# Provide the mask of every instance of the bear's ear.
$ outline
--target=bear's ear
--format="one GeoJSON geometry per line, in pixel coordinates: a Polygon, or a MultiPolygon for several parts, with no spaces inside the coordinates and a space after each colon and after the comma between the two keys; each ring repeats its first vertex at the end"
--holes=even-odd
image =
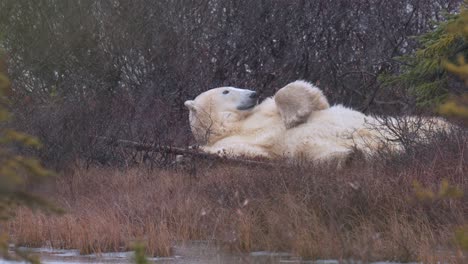
{"type": "Polygon", "coordinates": [[[184,102],[184,105],[191,111],[196,111],[196,108],[194,100],[188,100],[184,102]]]}

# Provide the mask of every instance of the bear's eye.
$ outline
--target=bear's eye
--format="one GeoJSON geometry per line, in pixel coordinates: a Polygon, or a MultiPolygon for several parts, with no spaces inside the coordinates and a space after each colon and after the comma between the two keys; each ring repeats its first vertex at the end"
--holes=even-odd
{"type": "Polygon", "coordinates": [[[225,90],[221,93],[226,94],[230,93],[229,92],[228,90],[225,90]]]}

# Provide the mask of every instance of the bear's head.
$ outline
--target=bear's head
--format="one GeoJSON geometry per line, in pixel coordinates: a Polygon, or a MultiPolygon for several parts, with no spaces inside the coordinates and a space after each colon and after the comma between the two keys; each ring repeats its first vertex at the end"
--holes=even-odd
{"type": "Polygon", "coordinates": [[[189,100],[184,103],[190,112],[189,117],[192,133],[199,144],[211,144],[225,137],[236,133],[239,128],[239,121],[249,116],[259,100],[256,92],[249,90],[230,87],[222,87],[209,90],[199,95],[193,100],[189,100]]]}

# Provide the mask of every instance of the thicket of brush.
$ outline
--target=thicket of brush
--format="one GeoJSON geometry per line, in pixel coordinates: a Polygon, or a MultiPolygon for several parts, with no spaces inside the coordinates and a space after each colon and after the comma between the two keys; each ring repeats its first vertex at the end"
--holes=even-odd
{"type": "MultiPolygon", "coordinates": [[[[414,37],[434,29],[434,23],[446,20],[445,13],[457,13],[462,0],[372,0],[355,2],[351,1],[263,1],[202,0],[194,2],[179,0],[102,0],[43,0],[33,1],[1,0],[0,5],[0,47],[5,50],[9,76],[12,82],[11,107],[15,118],[12,124],[18,130],[37,136],[46,147],[34,152],[50,167],[61,169],[77,159],[92,164],[114,164],[122,162],[122,157],[114,153],[112,149],[95,141],[94,135],[139,141],[154,142],[164,145],[185,146],[191,143],[187,114],[183,102],[211,88],[228,85],[256,90],[262,97],[270,96],[289,82],[302,79],[316,83],[333,104],[340,103],[368,113],[411,113],[414,109],[415,98],[404,85],[383,86],[380,80],[381,76],[398,73],[402,64],[396,57],[411,53],[420,46],[414,37]]],[[[460,83],[453,79],[439,88],[445,93],[460,83]]]]}
{"type": "Polygon", "coordinates": [[[144,241],[149,255],[168,256],[174,243],[189,240],[211,240],[242,252],[258,250],[286,251],[311,259],[329,258],[340,259],[415,261],[430,263],[437,259],[464,262],[463,254],[457,245],[454,234],[457,228],[466,223],[468,212],[468,149],[468,136],[460,133],[452,136],[441,136],[429,145],[420,145],[401,155],[376,157],[371,163],[356,159],[340,171],[325,166],[267,167],[239,166],[221,162],[196,161],[171,169],[148,169],[143,166],[122,168],[94,167],[87,169],[79,166],[57,178],[53,184],[38,191],[55,201],[69,213],[60,216],[35,213],[27,209],[19,210],[14,221],[10,222],[9,229],[16,244],[32,247],[49,246],[60,248],[78,248],[84,253],[127,250],[136,241],[144,241]]]}

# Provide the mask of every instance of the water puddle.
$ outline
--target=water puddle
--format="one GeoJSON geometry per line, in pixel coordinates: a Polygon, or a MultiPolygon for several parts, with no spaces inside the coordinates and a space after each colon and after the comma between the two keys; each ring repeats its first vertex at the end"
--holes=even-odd
{"type": "MultiPolygon", "coordinates": [[[[204,241],[195,241],[174,247],[174,257],[152,258],[147,258],[151,263],[162,264],[230,264],[239,263],[262,264],[297,264],[301,263],[314,264],[339,264],[339,261],[333,260],[303,261],[299,258],[287,253],[277,253],[264,251],[252,252],[249,254],[238,254],[225,252],[211,243],[204,241]]],[[[85,255],[80,255],[78,250],[64,250],[44,248],[35,248],[33,249],[28,249],[31,253],[40,257],[42,263],[49,264],[75,264],[92,263],[103,264],[107,263],[118,264],[125,264],[132,263],[133,252],[124,252],[108,253],[85,255]]],[[[8,261],[0,259],[0,264],[22,264],[22,262],[8,261]]],[[[390,262],[377,262],[373,264],[399,264],[390,262]]],[[[353,262],[357,264],[361,262],[353,262]]]]}

